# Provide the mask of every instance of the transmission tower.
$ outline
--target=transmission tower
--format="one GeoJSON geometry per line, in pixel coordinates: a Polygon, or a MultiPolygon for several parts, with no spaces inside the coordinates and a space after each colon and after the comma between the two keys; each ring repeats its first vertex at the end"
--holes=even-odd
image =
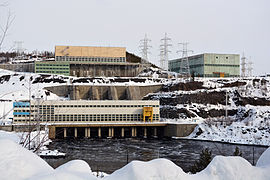
{"type": "Polygon", "coordinates": [[[147,36],[145,33],[145,38],[141,40],[140,41],[140,46],[139,46],[142,56],[142,57],[144,60],[148,60],[148,54],[150,54],[150,53],[149,49],[151,48],[150,44],[151,40],[147,38],[147,36]]]}
{"type": "Polygon", "coordinates": [[[247,75],[250,77],[252,77],[252,73],[253,67],[252,68],[253,64],[253,61],[252,63],[251,58],[249,58],[249,60],[247,64],[248,66],[247,71],[248,71],[247,75]]]}
{"type": "Polygon", "coordinates": [[[179,45],[182,45],[182,50],[177,51],[177,53],[182,53],[182,56],[180,64],[180,72],[178,72],[184,76],[189,77],[190,77],[190,70],[188,58],[188,53],[193,53],[193,51],[192,50],[188,50],[187,46],[188,44],[188,42],[183,42],[185,43],[179,43],[179,45]]]}
{"type": "Polygon", "coordinates": [[[171,40],[171,38],[167,37],[167,33],[166,32],[164,38],[161,39],[160,52],[160,67],[165,70],[168,70],[168,55],[171,51],[169,49],[170,46],[171,48],[172,44],[170,44],[171,40]]]}
{"type": "Polygon", "coordinates": [[[14,41],[15,53],[16,51],[17,55],[21,55],[24,51],[25,49],[23,47],[23,41],[14,41]]]}
{"type": "Polygon", "coordinates": [[[246,77],[247,76],[246,72],[246,68],[247,62],[246,63],[247,58],[245,57],[244,52],[241,59],[241,73],[242,77],[246,77]]]}

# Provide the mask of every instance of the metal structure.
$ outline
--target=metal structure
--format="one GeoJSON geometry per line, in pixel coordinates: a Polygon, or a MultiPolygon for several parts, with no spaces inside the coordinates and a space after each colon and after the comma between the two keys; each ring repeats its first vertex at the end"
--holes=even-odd
{"type": "Polygon", "coordinates": [[[166,32],[164,38],[161,39],[160,52],[160,67],[165,70],[168,70],[168,56],[171,51],[169,49],[170,46],[171,48],[172,44],[170,44],[171,40],[171,38],[167,37],[167,33],[166,32]]]}
{"type": "Polygon", "coordinates": [[[150,44],[151,40],[147,38],[147,37],[146,33],[144,39],[140,40],[140,46],[139,46],[142,56],[142,57],[144,60],[148,60],[148,56],[150,53],[149,49],[153,46],[150,46],[150,44]]]}
{"type": "Polygon", "coordinates": [[[251,77],[252,75],[253,66],[252,68],[253,63],[250,59],[252,58],[249,58],[249,60],[247,64],[248,68],[247,66],[247,76],[251,77]]]}
{"type": "Polygon", "coordinates": [[[246,63],[247,58],[245,57],[244,52],[241,59],[241,75],[242,77],[246,77],[247,76],[246,72],[246,68],[247,62],[246,63]]]}
{"type": "Polygon", "coordinates": [[[15,50],[17,54],[17,55],[21,55],[24,51],[25,49],[23,47],[23,43],[25,42],[21,41],[14,41],[14,44],[15,50]]]}
{"type": "Polygon", "coordinates": [[[177,53],[182,53],[182,57],[180,67],[180,74],[184,75],[182,76],[190,77],[190,68],[188,58],[188,54],[189,52],[193,53],[193,51],[188,49],[187,47],[188,43],[189,42],[185,42],[183,43],[179,43],[179,45],[182,45],[182,50],[177,51],[177,53]]]}

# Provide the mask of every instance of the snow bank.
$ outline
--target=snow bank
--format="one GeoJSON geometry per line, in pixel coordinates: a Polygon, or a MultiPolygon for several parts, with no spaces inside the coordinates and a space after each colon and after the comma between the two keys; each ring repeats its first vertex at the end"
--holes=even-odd
{"type": "Polygon", "coordinates": [[[97,179],[94,175],[93,177],[91,169],[89,166],[85,161],[79,160],[72,160],[54,170],[54,172],[46,175],[40,176],[35,176],[30,179],[33,180],[37,180],[35,179],[44,180],[86,180],[97,180],[97,179]]]}
{"type": "Polygon", "coordinates": [[[33,153],[23,148],[19,145],[11,140],[5,139],[0,139],[0,168],[1,180],[18,180],[27,179],[34,176],[38,174],[43,174],[53,172],[53,168],[49,166],[46,162],[39,157],[33,153]]]}
{"type": "Polygon", "coordinates": [[[206,169],[195,175],[193,179],[191,175],[192,180],[198,179],[203,180],[205,179],[210,180],[255,180],[253,179],[259,180],[263,180],[270,179],[270,173],[269,175],[270,165],[266,168],[258,168],[253,166],[246,160],[241,157],[237,157],[233,156],[229,157],[220,156],[216,156],[211,162],[206,169]]]}
{"type": "Polygon", "coordinates": [[[147,162],[137,161],[133,161],[127,165],[111,174],[111,175],[104,178],[104,180],[121,180],[119,179],[128,180],[146,180],[153,179],[157,180],[162,179],[174,179],[180,177],[182,178],[187,177],[187,174],[179,167],[169,160],[165,159],[157,159],[147,162]]]}
{"type": "Polygon", "coordinates": [[[259,167],[270,166],[270,148],[269,148],[266,150],[265,151],[260,157],[257,162],[256,166],[259,167]]]}
{"type": "MultiPolygon", "coordinates": [[[[264,161],[258,162],[257,167],[252,166],[250,163],[241,157],[230,157],[216,156],[208,166],[206,169],[194,175],[185,173],[182,169],[169,160],[165,159],[157,159],[147,162],[137,161],[133,161],[127,165],[104,178],[104,180],[147,180],[151,179],[160,180],[168,180],[172,179],[183,180],[252,180],[270,180],[270,155],[270,147],[261,157],[264,161]]],[[[0,139],[0,180],[7,180],[11,179],[18,180],[64,180],[96,180],[100,179],[93,175],[89,166],[85,161],[79,160],[73,160],[55,169],[51,168],[46,162],[33,153],[21,147],[21,146],[10,140],[0,139]]]]}

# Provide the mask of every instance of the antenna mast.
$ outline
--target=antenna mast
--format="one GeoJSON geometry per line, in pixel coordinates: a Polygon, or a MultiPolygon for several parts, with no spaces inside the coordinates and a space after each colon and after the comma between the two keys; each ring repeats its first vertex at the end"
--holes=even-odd
{"type": "Polygon", "coordinates": [[[165,70],[168,70],[168,55],[171,51],[169,49],[170,46],[171,48],[172,44],[170,44],[171,40],[171,38],[167,37],[167,33],[165,33],[165,37],[161,39],[160,52],[160,67],[165,70]]]}
{"type": "Polygon", "coordinates": [[[149,48],[150,50],[151,46],[149,45],[151,41],[151,40],[147,38],[147,36],[145,33],[145,38],[141,40],[140,41],[140,45],[139,47],[141,51],[142,57],[144,60],[148,60],[148,54],[150,54],[149,48]]]}
{"type": "Polygon", "coordinates": [[[188,53],[190,53],[188,52],[193,53],[193,51],[188,49],[187,47],[188,43],[189,42],[185,42],[183,43],[179,43],[177,44],[182,45],[182,50],[177,51],[177,53],[182,53],[182,56],[180,64],[180,72],[178,72],[184,76],[189,77],[190,77],[190,70],[188,58],[188,53]]]}

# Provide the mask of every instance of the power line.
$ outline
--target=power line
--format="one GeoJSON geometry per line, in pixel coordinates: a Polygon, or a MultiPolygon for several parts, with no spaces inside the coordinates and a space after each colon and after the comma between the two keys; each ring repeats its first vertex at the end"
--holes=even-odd
{"type": "Polygon", "coordinates": [[[150,44],[151,40],[147,38],[147,37],[146,33],[144,39],[140,40],[140,46],[139,46],[142,56],[142,57],[144,60],[148,60],[148,56],[150,53],[149,49],[153,46],[150,46],[150,44]]]}
{"type": "Polygon", "coordinates": [[[167,33],[166,32],[164,38],[161,39],[160,52],[160,67],[165,70],[168,70],[168,56],[171,51],[169,49],[170,46],[171,48],[172,44],[170,44],[171,40],[171,38],[167,37],[167,33]]]}

